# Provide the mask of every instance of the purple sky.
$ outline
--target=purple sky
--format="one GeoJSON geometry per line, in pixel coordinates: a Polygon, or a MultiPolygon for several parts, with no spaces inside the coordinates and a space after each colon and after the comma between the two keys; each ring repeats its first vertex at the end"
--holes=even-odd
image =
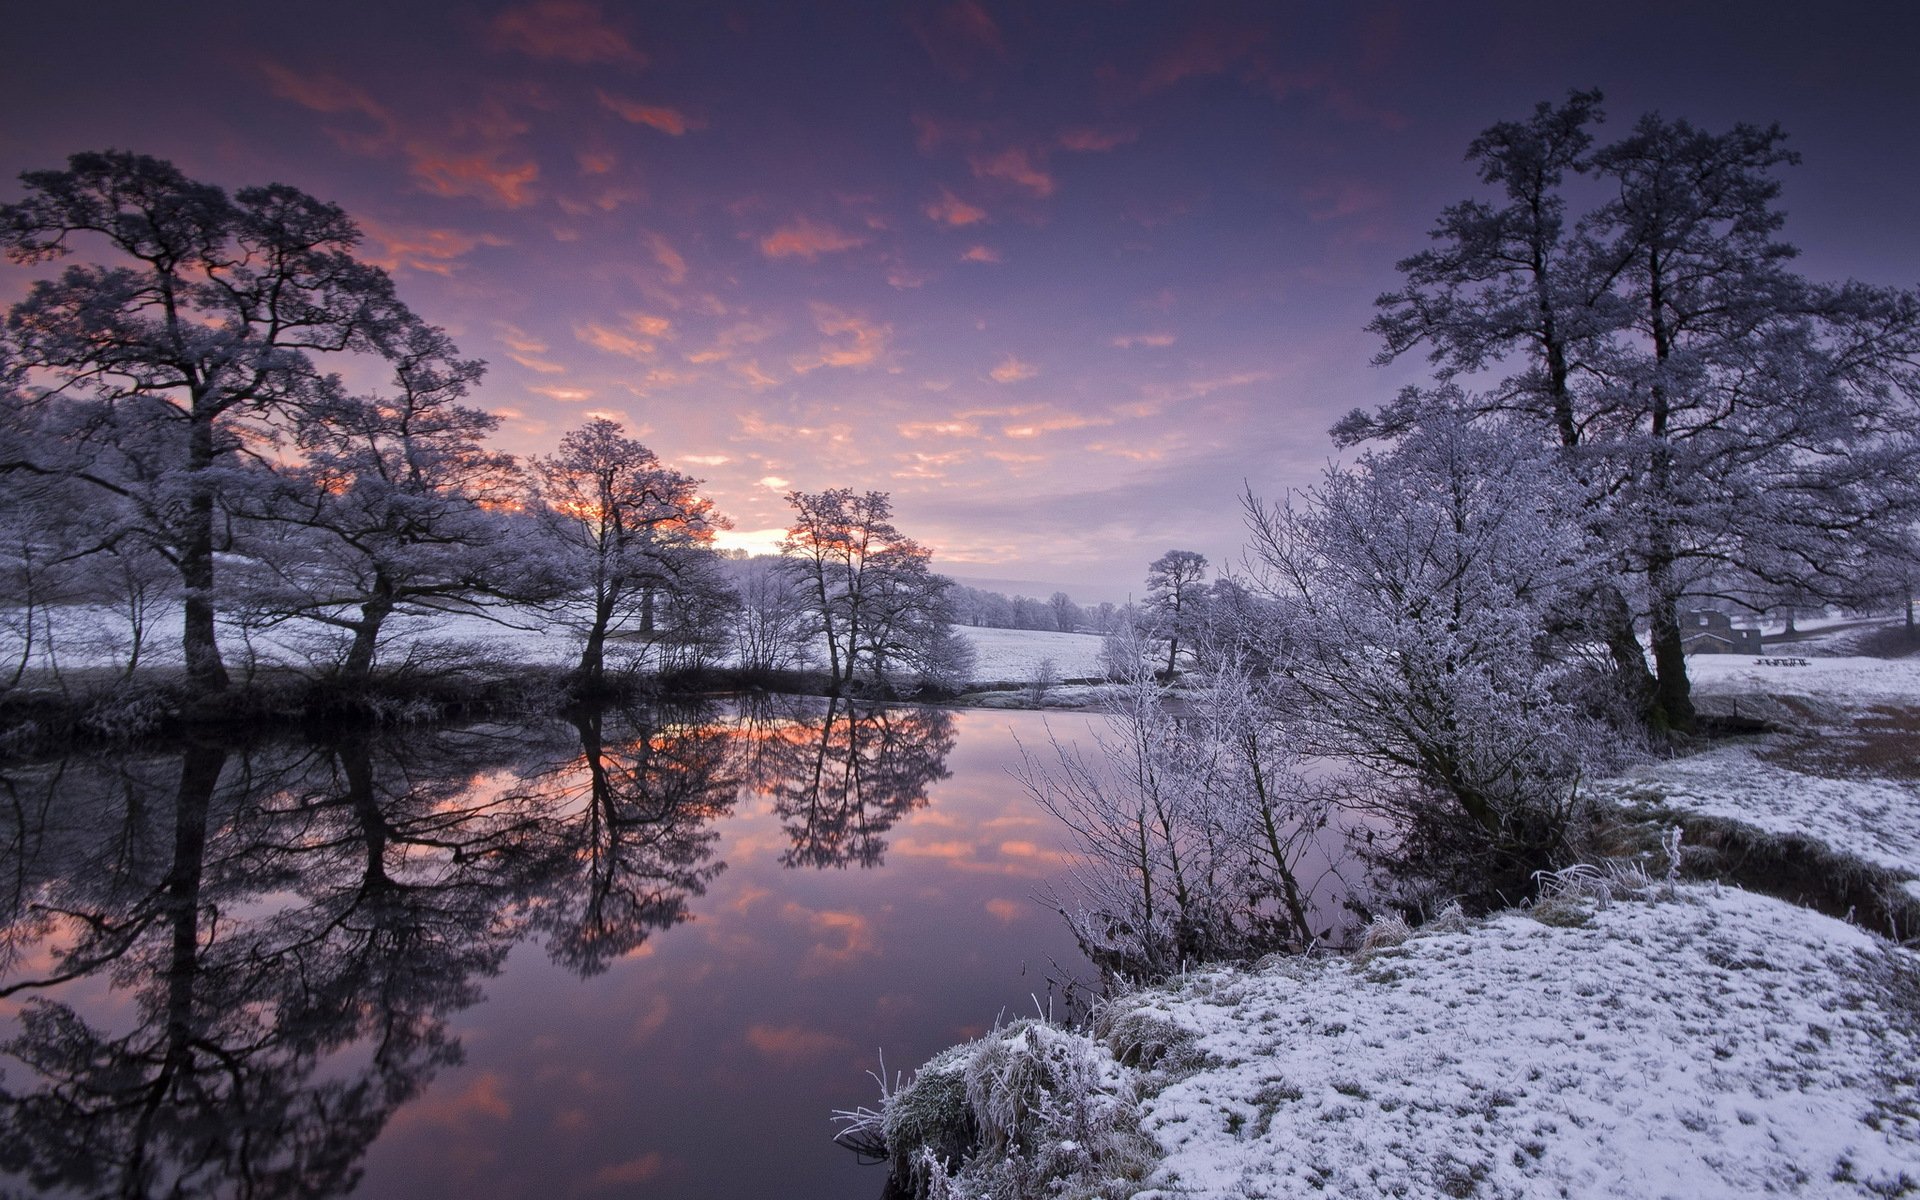
{"type": "MultiPolygon", "coordinates": [[[[1782,122],[1807,161],[1787,174],[1788,233],[1809,276],[1911,286],[1920,279],[1918,9],[1910,4],[1422,4],[594,3],[584,0],[462,5],[338,2],[14,5],[7,20],[14,61],[0,78],[0,175],[60,165],[73,150],[123,148],[172,159],[191,175],[233,187],[279,179],[347,207],[413,307],[492,365],[479,401],[502,416],[505,448],[540,453],[589,414],[614,415],[673,464],[705,478],[743,544],[765,546],[784,521],[786,488],[890,490],[902,529],[936,548],[939,567],[965,575],[1044,581],[1091,600],[1139,592],[1146,562],[1174,545],[1229,561],[1241,541],[1235,497],[1244,480],[1269,497],[1308,482],[1330,457],[1329,422],[1419,377],[1421,363],[1372,368],[1371,305],[1445,204],[1476,192],[1462,152],[1475,131],[1579,87],[1603,87],[1616,131],[1650,108],[1718,130],[1735,121],[1782,122]]],[[[2,267],[0,300],[19,296],[25,273],[2,267]]]]}

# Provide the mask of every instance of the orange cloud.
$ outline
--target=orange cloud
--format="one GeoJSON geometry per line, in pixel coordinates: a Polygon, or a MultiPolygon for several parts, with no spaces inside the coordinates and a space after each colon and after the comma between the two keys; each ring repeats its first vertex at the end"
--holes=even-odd
{"type": "Polygon", "coordinates": [[[624,314],[627,328],[623,331],[610,328],[595,321],[575,328],[575,336],[579,341],[608,353],[616,354],[642,361],[650,359],[658,352],[658,339],[669,339],[674,336],[670,319],[650,314],[637,312],[624,314]]]}
{"type": "Polygon", "coordinates": [[[591,389],[569,388],[554,386],[529,387],[531,392],[549,397],[554,400],[567,403],[581,402],[592,398],[595,393],[591,389]]]}
{"type": "Polygon", "coordinates": [[[1032,379],[1040,373],[1037,366],[1019,359],[1010,353],[988,373],[995,382],[1008,384],[1032,379]]]}
{"type": "Polygon", "coordinates": [[[970,157],[969,161],[975,177],[997,179],[1029,190],[1037,197],[1045,198],[1052,194],[1055,186],[1052,177],[1034,163],[1026,150],[1014,146],[995,155],[978,155],[970,157]]]}
{"type": "Polygon", "coordinates": [[[1115,336],[1110,343],[1117,348],[1130,348],[1138,346],[1157,347],[1166,347],[1175,343],[1177,335],[1161,332],[1115,336]]]}
{"type": "Polygon", "coordinates": [[[1001,251],[984,245],[972,245],[962,256],[962,261],[982,263],[998,263],[1002,261],[1001,251]]]}
{"type": "Polygon", "coordinates": [[[1094,128],[1076,128],[1062,131],[1058,138],[1061,148],[1078,152],[1103,152],[1136,141],[1139,133],[1135,130],[1106,130],[1094,128]]]}
{"type": "Polygon", "coordinates": [[[597,90],[598,99],[602,105],[630,123],[644,125],[675,137],[682,136],[691,129],[704,128],[704,122],[689,116],[676,109],[664,106],[648,105],[610,94],[603,90],[597,90]]]}
{"type": "Polygon", "coordinates": [[[579,165],[582,173],[588,175],[599,175],[609,173],[617,163],[617,157],[610,152],[600,151],[578,151],[576,155],[576,161],[579,165]]]}
{"type": "Polygon", "coordinates": [[[513,50],[537,59],[583,64],[620,61],[634,66],[644,66],[648,59],[623,33],[604,21],[599,5],[580,0],[535,0],[530,4],[507,10],[496,17],[490,29],[494,46],[513,50]]]}
{"type": "Polygon", "coordinates": [[[942,186],[941,197],[925,206],[924,211],[929,218],[948,227],[962,227],[986,220],[988,215],[985,210],[959,199],[948,189],[942,186]]]}
{"type": "Polygon", "coordinates": [[[775,326],[769,322],[741,322],[722,330],[708,347],[686,354],[687,361],[696,364],[706,364],[731,360],[742,347],[757,344],[765,340],[775,332],[775,326]]]}
{"type": "Polygon", "coordinates": [[[866,239],[799,216],[791,223],[761,238],[758,247],[767,258],[797,257],[812,262],[823,254],[849,250],[866,244],[866,239]]]}

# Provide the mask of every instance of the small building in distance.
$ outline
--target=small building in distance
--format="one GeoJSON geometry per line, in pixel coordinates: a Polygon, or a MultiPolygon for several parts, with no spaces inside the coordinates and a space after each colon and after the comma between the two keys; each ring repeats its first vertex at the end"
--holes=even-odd
{"type": "Polygon", "coordinates": [[[1728,614],[1710,610],[1696,610],[1682,615],[1682,647],[1687,654],[1764,654],[1761,631],[1757,628],[1735,628],[1728,614]]]}

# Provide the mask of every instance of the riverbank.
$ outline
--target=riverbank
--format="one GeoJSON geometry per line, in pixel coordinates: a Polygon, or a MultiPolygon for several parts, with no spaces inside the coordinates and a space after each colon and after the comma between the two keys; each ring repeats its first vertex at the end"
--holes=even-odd
{"type": "MultiPolygon", "coordinates": [[[[933,1077],[964,1080],[964,1100],[1032,1114],[1025,1127],[976,1140],[965,1161],[934,1139],[900,1159],[900,1175],[930,1196],[1015,1197],[1057,1181],[1072,1195],[1149,1197],[1368,1196],[1901,1196],[1920,1189],[1920,957],[1914,951],[1920,875],[1920,661],[1837,655],[1814,641],[1804,667],[1701,657],[1692,664],[1702,710],[1755,731],[1596,785],[1627,845],[1680,823],[1685,882],[1669,883],[1658,851],[1593,878],[1570,877],[1559,900],[1470,922],[1454,911],[1414,932],[1392,920],[1375,923],[1357,954],[1268,959],[1248,969],[1206,968],[1111,1001],[1086,1034],[1014,1027],[935,1059],[933,1077]]],[[[960,1126],[989,1131],[994,1121],[969,1108],[960,1126]]]]}

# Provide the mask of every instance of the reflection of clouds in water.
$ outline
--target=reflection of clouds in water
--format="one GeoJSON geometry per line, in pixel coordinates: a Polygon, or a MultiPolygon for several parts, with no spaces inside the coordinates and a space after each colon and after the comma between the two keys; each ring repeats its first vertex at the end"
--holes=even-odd
{"type": "Polygon", "coordinates": [[[789,1067],[831,1055],[849,1053],[853,1048],[852,1043],[843,1037],[799,1026],[775,1027],[756,1023],[747,1029],[745,1036],[748,1045],[765,1057],[789,1067]]]}

